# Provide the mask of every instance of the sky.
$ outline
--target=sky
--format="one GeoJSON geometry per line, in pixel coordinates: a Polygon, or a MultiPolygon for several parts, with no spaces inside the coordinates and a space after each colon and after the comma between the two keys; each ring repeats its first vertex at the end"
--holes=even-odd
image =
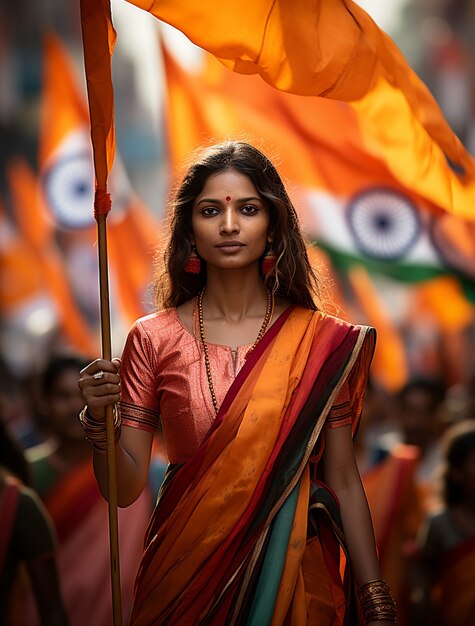
{"type": "Polygon", "coordinates": [[[401,9],[407,2],[407,0],[359,0],[357,3],[368,12],[379,26],[389,33],[396,26],[401,9]]]}

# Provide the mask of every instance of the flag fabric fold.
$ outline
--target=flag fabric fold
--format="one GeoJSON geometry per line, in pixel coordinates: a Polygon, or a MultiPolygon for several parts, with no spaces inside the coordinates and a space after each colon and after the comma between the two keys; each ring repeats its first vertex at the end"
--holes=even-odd
{"type": "Polygon", "coordinates": [[[107,180],[114,160],[115,150],[115,139],[113,93],[111,61],[116,39],[116,34],[112,24],[110,0],[80,0],[82,28],[83,36],[84,56],[91,123],[91,134],[93,146],[95,175],[97,183],[97,189],[107,191],[107,180]]]}

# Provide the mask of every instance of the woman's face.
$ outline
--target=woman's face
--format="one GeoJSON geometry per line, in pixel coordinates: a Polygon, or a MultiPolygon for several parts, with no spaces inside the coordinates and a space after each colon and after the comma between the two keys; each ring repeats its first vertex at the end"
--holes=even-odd
{"type": "Polygon", "coordinates": [[[191,242],[195,246],[200,257],[204,259],[208,265],[223,269],[238,269],[257,263],[260,257],[264,254],[266,246],[269,241],[269,211],[265,200],[260,196],[251,180],[246,176],[232,169],[211,175],[207,180],[202,191],[196,199],[193,206],[192,221],[193,234],[191,242]]]}

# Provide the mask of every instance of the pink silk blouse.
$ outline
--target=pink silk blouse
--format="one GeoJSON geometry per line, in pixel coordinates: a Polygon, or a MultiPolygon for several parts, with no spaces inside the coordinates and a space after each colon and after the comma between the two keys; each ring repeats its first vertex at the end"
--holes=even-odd
{"type": "MultiPolygon", "coordinates": [[[[203,348],[200,339],[182,324],[176,309],[172,308],[151,314],[136,321],[128,333],[122,356],[121,375],[121,396],[120,407],[123,425],[155,432],[160,418],[169,461],[173,463],[182,463],[189,459],[200,445],[213,422],[215,414],[210,392],[204,359],[203,348]]],[[[214,389],[219,406],[223,400],[236,375],[244,364],[245,356],[252,344],[240,346],[233,350],[229,346],[207,343],[214,389]]],[[[351,415],[348,386],[344,385],[327,419],[326,427],[335,427],[351,424],[351,415]]]]}

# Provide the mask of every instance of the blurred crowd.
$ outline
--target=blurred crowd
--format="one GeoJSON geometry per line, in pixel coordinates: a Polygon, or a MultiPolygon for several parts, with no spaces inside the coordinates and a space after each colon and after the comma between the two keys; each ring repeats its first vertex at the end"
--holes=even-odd
{"type": "MultiPolygon", "coordinates": [[[[81,624],[108,625],[112,623],[112,615],[107,504],[100,493],[93,473],[91,449],[78,418],[83,402],[78,387],[79,372],[88,362],[83,356],[69,351],[51,356],[44,370],[28,380],[19,381],[3,370],[1,378],[0,405],[0,589],[0,623],[19,626],[81,624]]],[[[166,467],[166,460],[158,437],[152,459],[148,487],[131,507],[119,511],[119,530],[122,603],[125,623],[131,606],[134,580],[142,552],[144,534],[166,467]]]]}
{"type": "MultiPolygon", "coordinates": [[[[87,361],[83,356],[69,351],[51,355],[42,371],[22,381],[4,369],[0,377],[0,468],[0,553],[1,579],[0,614],[4,624],[58,624],[106,626],[111,623],[111,609],[107,509],[94,480],[91,451],[77,417],[83,403],[77,386],[78,374],[87,361]]],[[[398,393],[390,394],[370,380],[356,445],[358,463],[372,511],[383,575],[389,582],[398,603],[399,623],[411,626],[425,622],[435,626],[469,623],[473,613],[475,545],[475,380],[447,387],[441,379],[419,377],[411,379],[398,393]]],[[[119,512],[122,600],[125,621],[131,605],[134,577],[139,562],[144,532],[166,468],[166,454],[158,432],[148,486],[137,502],[119,512]]]]}
{"type": "Polygon", "coordinates": [[[471,623],[474,617],[473,576],[473,561],[475,554],[475,387],[474,381],[447,387],[441,379],[418,377],[409,381],[399,393],[392,395],[370,384],[367,395],[361,427],[356,443],[360,470],[371,508],[383,574],[388,580],[397,600],[399,623],[414,625],[424,623],[442,626],[471,623]]]}

